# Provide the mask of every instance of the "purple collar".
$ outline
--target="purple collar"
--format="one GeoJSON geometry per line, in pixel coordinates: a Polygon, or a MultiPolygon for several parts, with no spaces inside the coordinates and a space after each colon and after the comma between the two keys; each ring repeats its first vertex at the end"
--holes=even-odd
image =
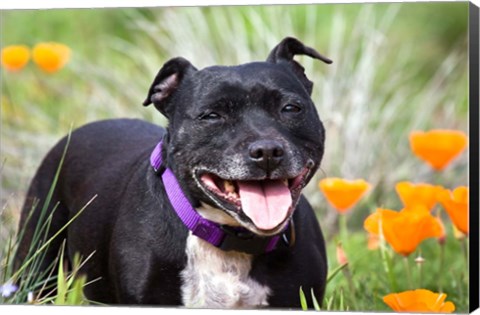
{"type": "MultiPolygon", "coordinates": [[[[294,243],[289,241],[286,235],[286,230],[280,235],[268,237],[261,237],[243,228],[236,228],[216,223],[208,220],[199,215],[187,199],[177,181],[171,169],[162,166],[162,141],[159,142],[153,151],[150,157],[150,163],[157,174],[161,175],[167,195],[171,204],[178,216],[187,228],[196,236],[223,250],[234,250],[255,255],[271,252],[280,244],[292,246],[294,243]],[[284,242],[279,242],[281,236],[284,242]]],[[[293,224],[289,224],[290,233],[294,233],[293,224]]],[[[291,234],[290,240],[294,240],[293,234],[291,234]]]]}

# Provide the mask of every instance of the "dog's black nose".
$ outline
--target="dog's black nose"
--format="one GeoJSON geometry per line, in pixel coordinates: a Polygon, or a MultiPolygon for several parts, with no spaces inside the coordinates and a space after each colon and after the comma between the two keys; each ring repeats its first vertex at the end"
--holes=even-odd
{"type": "Polygon", "coordinates": [[[284,153],[284,149],[281,143],[277,141],[273,140],[260,140],[252,143],[249,147],[249,155],[251,160],[255,162],[258,166],[267,172],[271,172],[279,166],[283,159],[284,153]]]}

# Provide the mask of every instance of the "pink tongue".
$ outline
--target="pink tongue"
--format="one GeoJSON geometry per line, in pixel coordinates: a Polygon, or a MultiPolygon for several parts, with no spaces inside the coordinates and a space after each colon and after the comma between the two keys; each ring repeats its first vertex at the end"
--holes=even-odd
{"type": "Polygon", "coordinates": [[[239,191],[243,211],[253,222],[257,228],[265,230],[273,229],[281,223],[285,219],[292,204],[292,200],[290,191],[287,186],[283,184],[281,180],[270,180],[261,182],[253,181],[238,181],[239,191]]]}

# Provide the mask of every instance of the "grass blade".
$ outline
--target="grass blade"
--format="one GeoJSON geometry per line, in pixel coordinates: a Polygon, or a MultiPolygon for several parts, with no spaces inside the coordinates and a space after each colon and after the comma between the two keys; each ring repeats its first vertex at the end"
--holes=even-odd
{"type": "Polygon", "coordinates": [[[319,304],[316,298],[312,287],[311,290],[311,295],[313,303],[314,308],[316,311],[320,311],[321,309],[319,304]]]}
{"type": "Polygon", "coordinates": [[[65,276],[63,263],[64,253],[64,244],[66,243],[63,243],[60,254],[59,265],[58,269],[57,288],[57,295],[54,304],[59,305],[64,305],[67,293],[67,285],[65,276]]]}
{"type": "Polygon", "coordinates": [[[66,305],[79,305],[84,303],[83,288],[85,286],[86,282],[86,277],[87,276],[83,275],[77,278],[76,278],[73,284],[72,288],[69,292],[67,298],[66,305]]]}
{"type": "Polygon", "coordinates": [[[302,288],[301,286],[299,290],[300,300],[301,306],[304,311],[308,310],[308,307],[305,294],[304,293],[302,288]]]}
{"type": "Polygon", "coordinates": [[[17,278],[25,269],[39,253],[43,250],[59,235],[81,214],[96,198],[97,194],[90,199],[84,207],[83,207],[61,228],[41,247],[38,250],[30,259],[25,262],[22,266],[12,277],[13,279],[17,279],[17,278]]]}

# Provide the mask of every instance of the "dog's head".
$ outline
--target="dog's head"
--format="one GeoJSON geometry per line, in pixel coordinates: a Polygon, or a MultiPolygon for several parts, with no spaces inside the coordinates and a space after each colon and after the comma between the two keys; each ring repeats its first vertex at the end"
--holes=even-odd
{"type": "Polygon", "coordinates": [[[196,203],[202,202],[222,210],[244,227],[257,234],[268,235],[277,233],[285,227],[295,208],[302,190],[319,166],[324,152],[324,129],[311,99],[312,83],[306,76],[303,67],[292,58],[300,53],[330,63],[327,58],[293,38],[285,38],[272,51],[265,62],[256,62],[233,66],[215,66],[198,70],[188,61],[182,58],[171,59],[160,70],[151,86],[144,105],[152,104],[169,119],[167,142],[167,164],[173,171],[186,195],[196,203]]]}

